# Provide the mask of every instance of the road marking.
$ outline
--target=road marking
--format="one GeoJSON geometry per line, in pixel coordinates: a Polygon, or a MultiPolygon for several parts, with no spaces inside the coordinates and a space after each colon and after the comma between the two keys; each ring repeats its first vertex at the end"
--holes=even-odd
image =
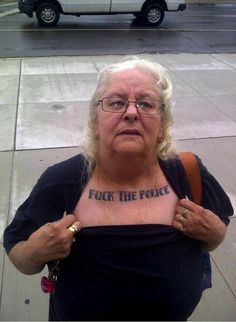
{"type": "Polygon", "coordinates": [[[189,17],[203,17],[207,18],[218,17],[233,18],[236,17],[236,15],[234,14],[229,14],[219,15],[213,14],[215,15],[210,15],[200,14],[202,15],[198,14],[191,14],[193,15],[189,15],[189,17]]]}
{"type": "Polygon", "coordinates": [[[19,12],[19,10],[17,9],[13,9],[6,12],[2,13],[0,13],[0,18],[4,17],[5,16],[11,15],[19,12]]]}

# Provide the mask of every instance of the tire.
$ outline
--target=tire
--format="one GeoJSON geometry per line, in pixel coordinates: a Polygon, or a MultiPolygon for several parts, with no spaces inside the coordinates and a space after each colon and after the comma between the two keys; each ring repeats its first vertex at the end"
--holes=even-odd
{"type": "Polygon", "coordinates": [[[141,17],[141,13],[139,12],[135,13],[132,14],[136,17],[135,18],[139,19],[141,17]]]}
{"type": "Polygon", "coordinates": [[[36,14],[39,24],[45,26],[53,26],[57,24],[59,20],[60,16],[60,11],[57,5],[54,3],[45,2],[38,6],[38,7],[36,10],[36,14]]]}
{"type": "Polygon", "coordinates": [[[142,20],[144,24],[151,26],[155,26],[160,25],[164,18],[165,12],[162,6],[158,4],[151,4],[145,8],[142,14],[142,20]]]}

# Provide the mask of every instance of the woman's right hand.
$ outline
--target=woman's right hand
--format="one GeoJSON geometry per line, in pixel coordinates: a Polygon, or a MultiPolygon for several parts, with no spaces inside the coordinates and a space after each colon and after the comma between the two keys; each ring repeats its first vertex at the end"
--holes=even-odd
{"type": "Polygon", "coordinates": [[[65,216],[61,219],[55,222],[49,223],[42,226],[39,229],[32,233],[28,240],[20,242],[13,247],[9,254],[9,257],[13,263],[22,273],[29,274],[34,274],[40,272],[44,267],[47,262],[64,258],[68,256],[74,239],[74,234],[67,228],[74,224],[80,231],[81,225],[74,215],[70,214],[65,216]]]}

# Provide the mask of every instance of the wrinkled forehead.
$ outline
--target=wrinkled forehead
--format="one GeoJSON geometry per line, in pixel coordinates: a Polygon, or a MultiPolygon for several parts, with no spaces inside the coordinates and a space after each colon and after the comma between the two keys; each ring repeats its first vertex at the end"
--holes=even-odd
{"type": "Polygon", "coordinates": [[[154,78],[151,74],[146,71],[136,67],[134,68],[133,68],[122,70],[118,70],[113,72],[110,78],[110,82],[121,82],[123,81],[135,83],[141,82],[145,83],[147,82],[152,83],[154,82],[154,78]]]}
{"type": "Polygon", "coordinates": [[[149,73],[143,70],[136,68],[130,68],[132,69],[121,70],[113,72],[109,80],[105,89],[104,94],[109,94],[109,92],[120,92],[129,94],[131,92],[140,93],[141,95],[149,92],[153,95],[159,93],[158,89],[156,85],[156,81],[153,76],[149,73]]]}

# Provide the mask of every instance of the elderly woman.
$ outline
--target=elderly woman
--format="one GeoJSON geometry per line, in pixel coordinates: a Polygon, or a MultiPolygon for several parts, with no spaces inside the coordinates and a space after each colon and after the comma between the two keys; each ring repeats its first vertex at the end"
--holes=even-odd
{"type": "Polygon", "coordinates": [[[219,184],[198,159],[202,180],[202,207],[191,201],[192,196],[184,169],[178,157],[172,149],[170,131],[172,86],[166,72],[160,65],[137,59],[132,59],[111,66],[100,72],[96,90],[90,103],[90,113],[85,145],[83,153],[47,169],[41,177],[28,198],[19,208],[12,222],[5,230],[4,243],[7,252],[14,265],[25,274],[39,273],[47,263],[50,271],[49,278],[42,281],[44,290],[51,290],[49,320],[186,320],[191,314],[201,298],[203,277],[202,251],[215,249],[224,238],[229,218],[234,213],[229,199],[219,184]]]}

